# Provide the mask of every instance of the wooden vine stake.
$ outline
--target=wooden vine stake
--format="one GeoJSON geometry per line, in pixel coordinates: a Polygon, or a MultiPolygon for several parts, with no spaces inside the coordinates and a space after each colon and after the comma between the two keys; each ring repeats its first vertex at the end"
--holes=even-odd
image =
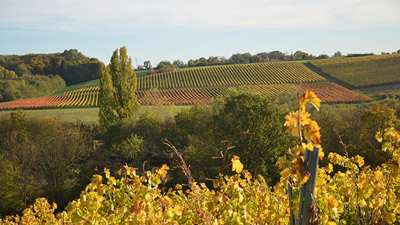
{"type": "Polygon", "coordinates": [[[313,152],[306,148],[305,155],[305,168],[309,171],[310,175],[309,179],[306,183],[302,185],[301,190],[299,207],[298,220],[297,218],[298,225],[302,225],[311,224],[312,220],[315,215],[315,211],[313,210],[315,205],[315,198],[314,194],[316,182],[317,173],[319,158],[319,153],[320,149],[315,146],[313,152]]]}

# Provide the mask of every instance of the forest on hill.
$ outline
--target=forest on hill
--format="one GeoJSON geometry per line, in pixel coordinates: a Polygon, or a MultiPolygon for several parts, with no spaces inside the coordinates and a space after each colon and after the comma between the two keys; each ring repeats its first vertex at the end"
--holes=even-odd
{"type": "Polygon", "coordinates": [[[31,54],[19,56],[17,55],[4,55],[0,56],[0,101],[8,101],[25,98],[37,97],[47,95],[66,86],[96,79],[98,79],[100,70],[104,66],[102,62],[94,58],[89,58],[85,56],[76,49],[70,49],[61,53],[47,54],[31,54]]]}

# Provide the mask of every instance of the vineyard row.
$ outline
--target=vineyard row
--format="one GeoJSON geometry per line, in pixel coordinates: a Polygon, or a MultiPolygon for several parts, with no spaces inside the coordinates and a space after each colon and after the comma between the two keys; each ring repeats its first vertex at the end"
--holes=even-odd
{"type": "Polygon", "coordinates": [[[253,85],[270,84],[287,84],[316,82],[321,81],[325,81],[325,79],[307,68],[306,66],[298,62],[275,62],[273,63],[265,63],[243,64],[208,67],[202,67],[191,69],[160,73],[138,77],[138,90],[147,90],[155,88],[159,89],[174,88],[197,88],[223,86],[253,85]]]}
{"type": "MultiPolygon", "coordinates": [[[[304,92],[305,89],[311,90],[317,94],[324,101],[329,103],[340,102],[350,102],[371,101],[372,99],[366,96],[362,95],[331,82],[319,82],[317,83],[308,83],[300,85],[296,84],[260,85],[245,85],[237,87],[239,90],[259,94],[266,97],[277,98],[281,95],[297,95],[298,92],[304,92]]],[[[215,98],[223,94],[229,88],[224,86],[219,87],[193,88],[181,88],[142,90],[136,92],[139,102],[143,105],[166,105],[170,104],[179,105],[199,103],[209,104],[215,98]]],[[[58,95],[20,100],[0,103],[0,110],[10,110],[20,108],[30,109],[43,108],[87,107],[98,107],[99,87],[92,87],[68,92],[62,95],[58,95]]]]}

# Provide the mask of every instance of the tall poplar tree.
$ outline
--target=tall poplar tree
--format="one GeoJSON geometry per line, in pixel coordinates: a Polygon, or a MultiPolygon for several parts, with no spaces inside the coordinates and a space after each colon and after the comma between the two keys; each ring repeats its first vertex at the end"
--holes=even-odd
{"type": "Polygon", "coordinates": [[[126,47],[121,47],[118,54],[118,49],[115,50],[110,60],[110,64],[101,71],[100,76],[100,86],[99,105],[100,109],[99,113],[100,123],[103,128],[107,129],[111,126],[116,124],[133,115],[139,109],[139,104],[135,93],[137,86],[137,78],[132,66],[132,62],[131,57],[128,57],[126,47]]]}

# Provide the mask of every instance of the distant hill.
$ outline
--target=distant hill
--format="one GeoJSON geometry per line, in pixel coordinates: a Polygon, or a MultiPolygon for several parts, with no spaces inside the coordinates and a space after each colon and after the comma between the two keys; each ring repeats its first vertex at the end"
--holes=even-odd
{"type": "Polygon", "coordinates": [[[321,71],[327,75],[337,79],[342,82],[357,88],[381,85],[400,82],[400,54],[389,54],[387,55],[376,55],[356,57],[334,58],[309,61],[315,66],[318,67],[321,71]]]}
{"type": "Polygon", "coordinates": [[[0,56],[0,66],[1,66],[10,71],[14,71],[19,77],[25,74],[34,75],[59,75],[65,82],[67,86],[80,83],[91,80],[98,79],[100,70],[104,64],[95,58],[90,58],[83,55],[82,53],[75,49],[70,50],[66,50],[62,53],[46,54],[32,54],[17,56],[19,55],[4,55],[0,56]]]}

